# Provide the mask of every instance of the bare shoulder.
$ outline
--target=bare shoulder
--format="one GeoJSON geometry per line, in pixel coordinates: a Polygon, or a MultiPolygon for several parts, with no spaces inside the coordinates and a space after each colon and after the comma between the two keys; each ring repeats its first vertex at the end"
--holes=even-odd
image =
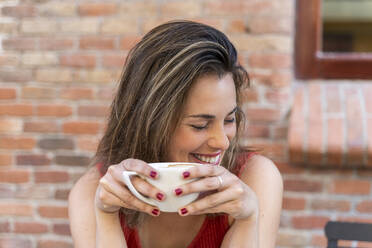
{"type": "Polygon", "coordinates": [[[282,178],[280,173],[275,164],[269,159],[261,155],[255,155],[247,160],[241,175],[242,180],[249,185],[253,184],[258,186],[263,185],[268,186],[268,183],[278,190],[282,190],[283,184],[282,178]]]}
{"type": "Polygon", "coordinates": [[[69,217],[71,232],[74,243],[74,247],[82,248],[83,247],[95,247],[95,225],[96,227],[95,219],[95,215],[94,202],[96,189],[100,179],[99,171],[94,167],[92,167],[76,182],[71,191],[69,195],[69,217]]]}

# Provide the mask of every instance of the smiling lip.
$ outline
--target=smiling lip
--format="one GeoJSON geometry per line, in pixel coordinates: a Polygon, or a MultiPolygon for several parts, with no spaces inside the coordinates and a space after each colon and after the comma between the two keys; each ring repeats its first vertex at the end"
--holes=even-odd
{"type": "Polygon", "coordinates": [[[218,152],[220,153],[211,154],[207,154],[191,153],[193,156],[199,163],[208,164],[218,165],[220,163],[221,159],[221,153],[223,152],[218,152]]]}

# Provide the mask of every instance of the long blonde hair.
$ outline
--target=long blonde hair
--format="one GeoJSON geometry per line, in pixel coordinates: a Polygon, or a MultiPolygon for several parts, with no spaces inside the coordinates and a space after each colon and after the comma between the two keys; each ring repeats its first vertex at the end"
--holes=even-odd
{"type": "MultiPolygon", "coordinates": [[[[186,100],[188,92],[198,77],[207,74],[217,74],[220,78],[227,73],[231,73],[234,80],[237,97],[237,103],[238,109],[236,118],[237,128],[237,135],[226,152],[222,164],[230,170],[234,171],[235,159],[239,148],[238,144],[244,115],[240,109],[241,89],[249,84],[248,74],[242,66],[237,62],[237,52],[233,45],[223,33],[207,25],[189,21],[172,21],[156,27],[146,34],[142,39],[130,52],[125,63],[117,93],[112,103],[111,110],[106,130],[99,144],[94,161],[96,163],[103,163],[103,174],[110,165],[118,163],[128,158],[134,158],[149,162],[164,162],[165,157],[170,138],[180,119],[181,110],[186,100]]],[[[123,208],[128,226],[136,226],[140,221],[141,213],[123,208]]]]}

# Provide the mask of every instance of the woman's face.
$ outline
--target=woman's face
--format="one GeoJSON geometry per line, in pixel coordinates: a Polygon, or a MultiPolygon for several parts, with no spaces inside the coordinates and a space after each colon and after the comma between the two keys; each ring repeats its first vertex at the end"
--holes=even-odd
{"type": "Polygon", "coordinates": [[[235,85],[231,74],[229,73],[220,78],[216,75],[208,75],[200,77],[191,88],[182,114],[180,123],[177,127],[171,138],[168,150],[168,160],[175,162],[187,162],[206,163],[218,165],[221,161],[225,151],[227,150],[232,140],[236,134],[236,124],[235,115],[237,107],[235,85]]]}

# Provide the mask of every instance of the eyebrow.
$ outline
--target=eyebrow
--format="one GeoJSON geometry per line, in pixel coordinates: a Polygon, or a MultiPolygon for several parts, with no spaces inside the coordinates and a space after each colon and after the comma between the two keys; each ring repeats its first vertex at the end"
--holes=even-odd
{"type": "MultiPolygon", "coordinates": [[[[188,118],[199,118],[208,119],[206,120],[214,119],[215,117],[214,115],[206,114],[197,114],[195,115],[190,115],[185,117],[188,118]]],[[[229,112],[227,116],[228,116],[236,112],[238,108],[239,107],[235,107],[231,112],[229,112]]]]}

